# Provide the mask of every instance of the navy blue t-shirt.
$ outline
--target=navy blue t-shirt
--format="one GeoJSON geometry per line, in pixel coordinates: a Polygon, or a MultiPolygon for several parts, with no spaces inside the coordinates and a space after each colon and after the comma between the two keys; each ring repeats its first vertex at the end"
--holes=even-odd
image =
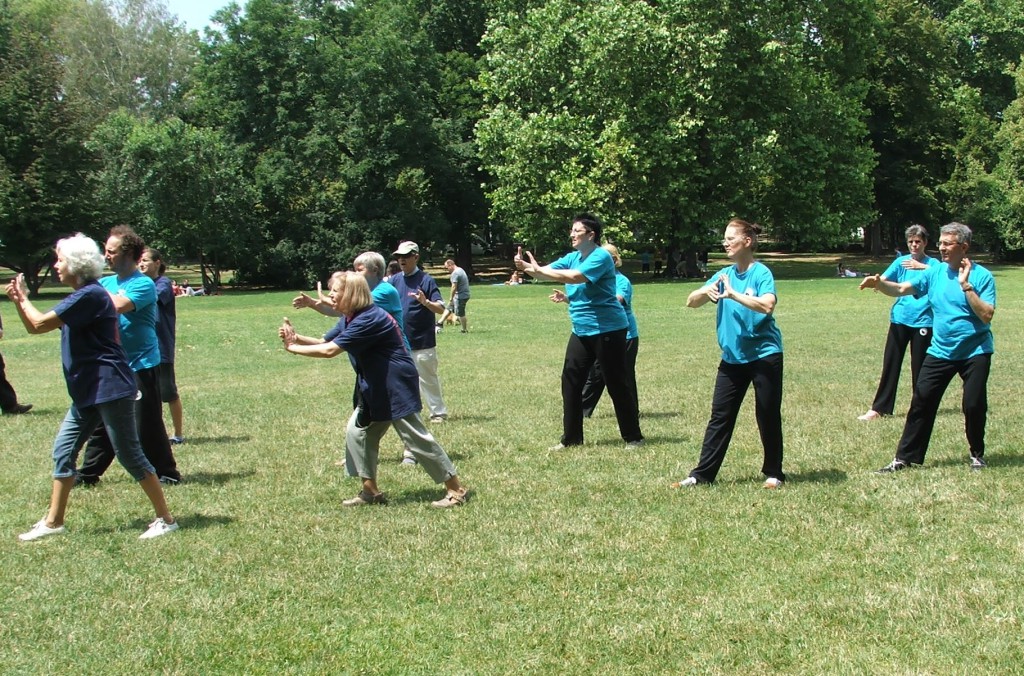
{"type": "Polygon", "coordinates": [[[69,394],[76,407],[84,407],[135,396],[137,390],[135,380],[125,352],[120,343],[118,316],[109,293],[95,280],[76,290],[57,305],[53,310],[64,324],[61,328],[61,352],[63,368],[69,394]]]}
{"type": "Polygon", "coordinates": [[[398,291],[404,314],[404,327],[411,349],[416,350],[428,349],[436,346],[436,337],[435,324],[437,317],[433,311],[417,302],[414,295],[417,289],[422,289],[427,299],[436,302],[443,302],[440,291],[434,279],[420,268],[412,275],[406,276],[402,273],[395,274],[388,280],[398,291]]]}
{"type": "Polygon", "coordinates": [[[175,349],[176,316],[175,297],[171,281],[165,276],[160,276],[155,281],[157,296],[158,315],[156,327],[157,338],[161,355],[161,363],[174,363],[175,349]]]}
{"type": "Polygon", "coordinates": [[[402,333],[395,319],[384,310],[376,306],[370,306],[352,317],[345,325],[340,334],[333,338],[333,342],[347,352],[354,363],[364,413],[370,421],[378,422],[399,419],[421,410],[417,370],[404,341],[402,333]]]}

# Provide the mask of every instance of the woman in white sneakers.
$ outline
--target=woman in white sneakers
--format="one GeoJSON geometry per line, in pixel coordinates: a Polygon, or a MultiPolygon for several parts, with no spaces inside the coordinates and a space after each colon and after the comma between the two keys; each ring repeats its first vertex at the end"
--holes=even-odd
{"type": "Polygon", "coordinates": [[[104,259],[97,244],[89,238],[79,234],[57,242],[55,270],[60,281],[74,290],[51,311],[42,314],[29,300],[22,274],[9,283],[6,290],[28,332],[38,334],[60,329],[63,371],[72,402],[54,442],[54,479],[48,515],[18,538],[28,541],[65,532],[65,511],[75,480],[77,454],[99,424],[104,425],[119,461],[140,485],[152,504],[157,517],[139,539],[151,539],[179,529],[168,508],[162,488],[154,469],[142,451],[135,425],[136,382],[118,335],[118,316],[109,294],[97,281],[104,267],[104,259]]]}

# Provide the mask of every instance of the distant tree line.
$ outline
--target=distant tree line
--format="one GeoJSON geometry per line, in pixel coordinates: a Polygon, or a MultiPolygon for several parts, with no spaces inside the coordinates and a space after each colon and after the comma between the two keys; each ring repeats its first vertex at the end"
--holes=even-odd
{"type": "Polygon", "coordinates": [[[221,270],[231,268],[242,282],[295,287],[313,282],[367,249],[387,251],[405,237],[436,246],[453,243],[460,263],[469,263],[471,234],[478,231],[553,252],[564,247],[569,216],[582,208],[600,212],[613,239],[628,246],[693,251],[714,243],[723,223],[734,214],[762,222],[775,242],[796,249],[837,246],[862,229],[868,253],[889,251],[911,222],[934,226],[956,217],[974,226],[979,242],[1001,255],[1024,249],[1024,4],[1017,0],[834,0],[825,2],[706,0],[258,0],[222,7],[203,36],[187,31],[159,0],[0,0],[0,264],[25,273],[34,291],[47,275],[55,238],[79,230],[101,238],[111,223],[129,223],[169,257],[199,261],[206,285],[219,285],[221,270]]]}

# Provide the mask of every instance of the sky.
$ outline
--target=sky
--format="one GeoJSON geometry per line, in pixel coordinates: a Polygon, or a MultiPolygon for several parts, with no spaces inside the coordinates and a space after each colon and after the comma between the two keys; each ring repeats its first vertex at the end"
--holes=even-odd
{"type": "Polygon", "coordinates": [[[222,7],[228,4],[229,0],[178,0],[164,0],[169,12],[174,15],[189,28],[201,32],[208,25],[210,16],[222,7]]]}

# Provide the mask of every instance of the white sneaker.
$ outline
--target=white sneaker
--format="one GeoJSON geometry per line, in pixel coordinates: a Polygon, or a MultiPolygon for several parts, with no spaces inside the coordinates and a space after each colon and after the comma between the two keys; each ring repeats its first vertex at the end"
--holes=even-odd
{"type": "Polygon", "coordinates": [[[694,487],[698,485],[698,481],[695,477],[691,476],[683,480],[674,483],[669,486],[674,489],[694,487]]]}
{"type": "Polygon", "coordinates": [[[768,477],[764,483],[763,487],[766,489],[775,489],[780,488],[783,484],[783,480],[773,477],[768,477]]]}
{"type": "Polygon", "coordinates": [[[858,416],[858,420],[864,421],[868,421],[878,419],[883,417],[883,415],[874,410],[869,410],[862,415],[858,416]]]}
{"type": "Polygon", "coordinates": [[[52,535],[63,534],[66,530],[64,524],[55,528],[48,527],[44,518],[32,526],[30,530],[18,536],[20,541],[31,541],[52,535]]]}
{"type": "Polygon", "coordinates": [[[179,526],[178,522],[168,523],[162,518],[158,518],[150,524],[147,531],[140,535],[139,539],[153,539],[177,530],[179,526]]]}

